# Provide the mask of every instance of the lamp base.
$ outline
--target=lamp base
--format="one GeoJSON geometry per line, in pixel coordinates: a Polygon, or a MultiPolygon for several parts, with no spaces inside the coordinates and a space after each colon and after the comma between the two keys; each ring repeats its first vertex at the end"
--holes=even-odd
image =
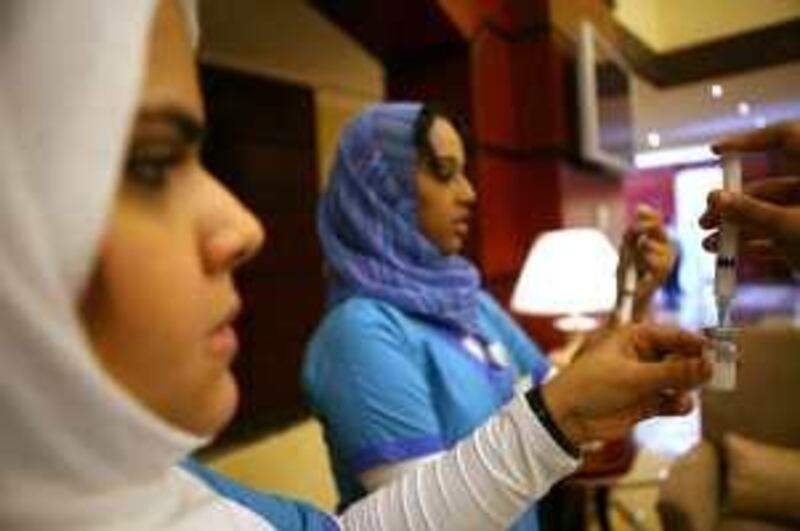
{"type": "Polygon", "coordinates": [[[584,315],[578,314],[563,316],[554,322],[554,326],[561,331],[569,333],[576,332],[586,332],[596,329],[599,323],[598,319],[584,315]]]}

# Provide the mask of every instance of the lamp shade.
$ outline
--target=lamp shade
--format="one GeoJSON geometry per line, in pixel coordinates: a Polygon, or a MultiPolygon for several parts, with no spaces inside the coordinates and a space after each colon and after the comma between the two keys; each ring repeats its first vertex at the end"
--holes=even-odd
{"type": "Polygon", "coordinates": [[[616,296],[616,270],[618,258],[615,248],[602,232],[593,228],[570,228],[546,232],[536,239],[527,257],[512,296],[511,306],[514,311],[525,314],[542,315],[573,315],[608,311],[613,307],[616,296]]]}

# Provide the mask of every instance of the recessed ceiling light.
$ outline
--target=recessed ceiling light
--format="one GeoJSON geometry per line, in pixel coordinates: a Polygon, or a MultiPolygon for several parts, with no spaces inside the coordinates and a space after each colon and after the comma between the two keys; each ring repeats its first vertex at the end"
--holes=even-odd
{"type": "Polygon", "coordinates": [[[751,113],[751,108],[749,103],[745,101],[742,101],[737,104],[737,111],[740,116],[747,116],[751,113]]]}
{"type": "Polygon", "coordinates": [[[767,123],[766,119],[762,116],[757,116],[759,117],[756,117],[754,122],[756,127],[760,129],[766,127],[767,123]]]}
{"type": "Polygon", "coordinates": [[[710,93],[713,99],[720,99],[724,94],[724,92],[723,87],[719,84],[713,84],[710,88],[710,93]]]}
{"type": "Polygon", "coordinates": [[[661,139],[660,134],[654,131],[652,131],[647,134],[647,142],[650,147],[654,148],[658,148],[661,144],[661,139]]]}

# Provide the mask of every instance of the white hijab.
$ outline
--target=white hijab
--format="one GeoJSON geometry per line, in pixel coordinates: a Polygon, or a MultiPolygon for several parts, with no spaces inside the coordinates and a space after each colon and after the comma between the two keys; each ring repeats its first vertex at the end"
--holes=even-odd
{"type": "Polygon", "coordinates": [[[267,529],[250,513],[223,500],[174,465],[205,441],[171,427],[138,404],[103,372],[92,354],[77,317],[76,306],[95,258],[95,252],[112,200],[143,73],[146,48],[155,4],[154,0],[3,0],[0,4],[0,326],[0,529],[84,530],[171,529],[267,529]]]}

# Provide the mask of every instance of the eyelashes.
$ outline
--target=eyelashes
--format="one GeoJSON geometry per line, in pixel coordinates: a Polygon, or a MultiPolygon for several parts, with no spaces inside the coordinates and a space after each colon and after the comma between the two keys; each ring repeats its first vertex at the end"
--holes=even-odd
{"type": "Polygon", "coordinates": [[[437,180],[444,184],[448,183],[458,176],[463,171],[460,165],[456,159],[449,157],[437,157],[433,156],[428,158],[427,163],[428,168],[437,180]]]}
{"type": "Polygon", "coordinates": [[[167,186],[170,172],[181,165],[187,158],[188,150],[183,146],[170,142],[158,141],[144,141],[135,144],[130,151],[125,166],[126,179],[136,185],[151,190],[158,190],[167,186]]]}

